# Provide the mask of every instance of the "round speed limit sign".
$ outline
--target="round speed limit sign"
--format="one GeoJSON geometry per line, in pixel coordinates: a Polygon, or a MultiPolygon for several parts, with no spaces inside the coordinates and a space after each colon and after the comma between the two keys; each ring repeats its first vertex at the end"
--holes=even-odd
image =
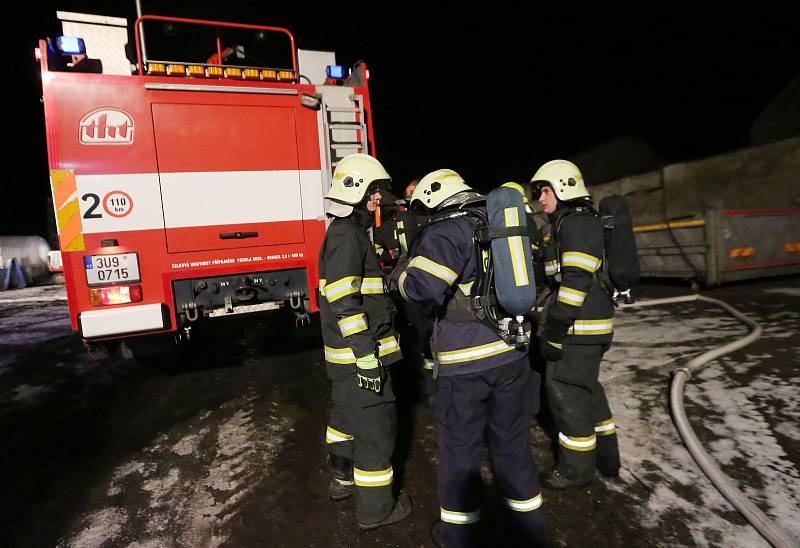
{"type": "Polygon", "coordinates": [[[122,191],[115,190],[106,194],[103,199],[103,208],[110,216],[119,218],[127,216],[132,211],[133,203],[130,195],[122,191]]]}

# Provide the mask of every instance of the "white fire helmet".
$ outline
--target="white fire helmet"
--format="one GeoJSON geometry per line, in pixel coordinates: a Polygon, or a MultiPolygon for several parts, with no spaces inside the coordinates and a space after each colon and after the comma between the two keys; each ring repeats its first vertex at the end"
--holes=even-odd
{"type": "Polygon", "coordinates": [[[365,197],[368,189],[375,183],[388,187],[392,178],[379,161],[373,157],[362,153],[355,153],[344,157],[338,163],[334,171],[332,185],[326,197],[333,202],[329,208],[329,213],[338,214],[331,209],[343,209],[334,207],[336,203],[348,206],[354,206],[360,203],[365,197]]]}
{"type": "Polygon", "coordinates": [[[472,191],[473,189],[467,185],[462,177],[454,171],[449,169],[439,169],[428,174],[419,181],[412,194],[411,199],[411,206],[413,207],[418,203],[423,205],[429,209],[434,209],[447,199],[454,195],[464,191],[472,191]]]}
{"type": "Polygon", "coordinates": [[[568,201],[582,198],[586,198],[590,196],[586,188],[583,177],[578,167],[570,161],[557,159],[547,162],[538,169],[531,180],[534,189],[539,188],[545,183],[549,183],[559,199],[563,201],[568,201]]]}

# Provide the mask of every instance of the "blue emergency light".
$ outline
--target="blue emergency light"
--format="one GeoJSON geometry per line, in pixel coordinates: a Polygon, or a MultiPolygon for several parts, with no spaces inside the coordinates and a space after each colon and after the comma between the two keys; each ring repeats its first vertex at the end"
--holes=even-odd
{"type": "Polygon", "coordinates": [[[82,38],[65,36],[59,36],[55,38],[56,46],[63,54],[72,55],[85,54],[86,52],[85,42],[82,38]]]}
{"type": "Polygon", "coordinates": [[[343,66],[337,65],[328,65],[326,68],[326,74],[328,78],[341,79],[345,77],[345,70],[343,66]]]}

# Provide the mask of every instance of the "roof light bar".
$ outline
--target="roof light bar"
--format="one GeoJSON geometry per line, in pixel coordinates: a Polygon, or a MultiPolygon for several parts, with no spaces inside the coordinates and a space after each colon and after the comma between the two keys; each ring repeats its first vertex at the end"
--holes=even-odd
{"type": "Polygon", "coordinates": [[[70,55],[76,55],[85,54],[86,52],[85,42],[82,38],[65,36],[59,36],[55,38],[56,46],[63,54],[70,55]]]}
{"type": "Polygon", "coordinates": [[[345,78],[345,67],[340,65],[327,65],[326,68],[326,75],[328,78],[339,79],[345,78]]]}

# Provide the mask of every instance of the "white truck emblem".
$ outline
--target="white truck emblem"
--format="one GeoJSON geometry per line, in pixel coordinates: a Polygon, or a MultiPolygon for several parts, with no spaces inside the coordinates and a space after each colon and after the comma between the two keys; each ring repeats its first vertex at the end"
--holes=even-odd
{"type": "Polygon", "coordinates": [[[95,110],[85,115],[80,122],[80,143],[88,145],[129,145],[133,143],[134,131],[134,122],[132,117],[127,113],[121,110],[109,108],[95,110]]]}

